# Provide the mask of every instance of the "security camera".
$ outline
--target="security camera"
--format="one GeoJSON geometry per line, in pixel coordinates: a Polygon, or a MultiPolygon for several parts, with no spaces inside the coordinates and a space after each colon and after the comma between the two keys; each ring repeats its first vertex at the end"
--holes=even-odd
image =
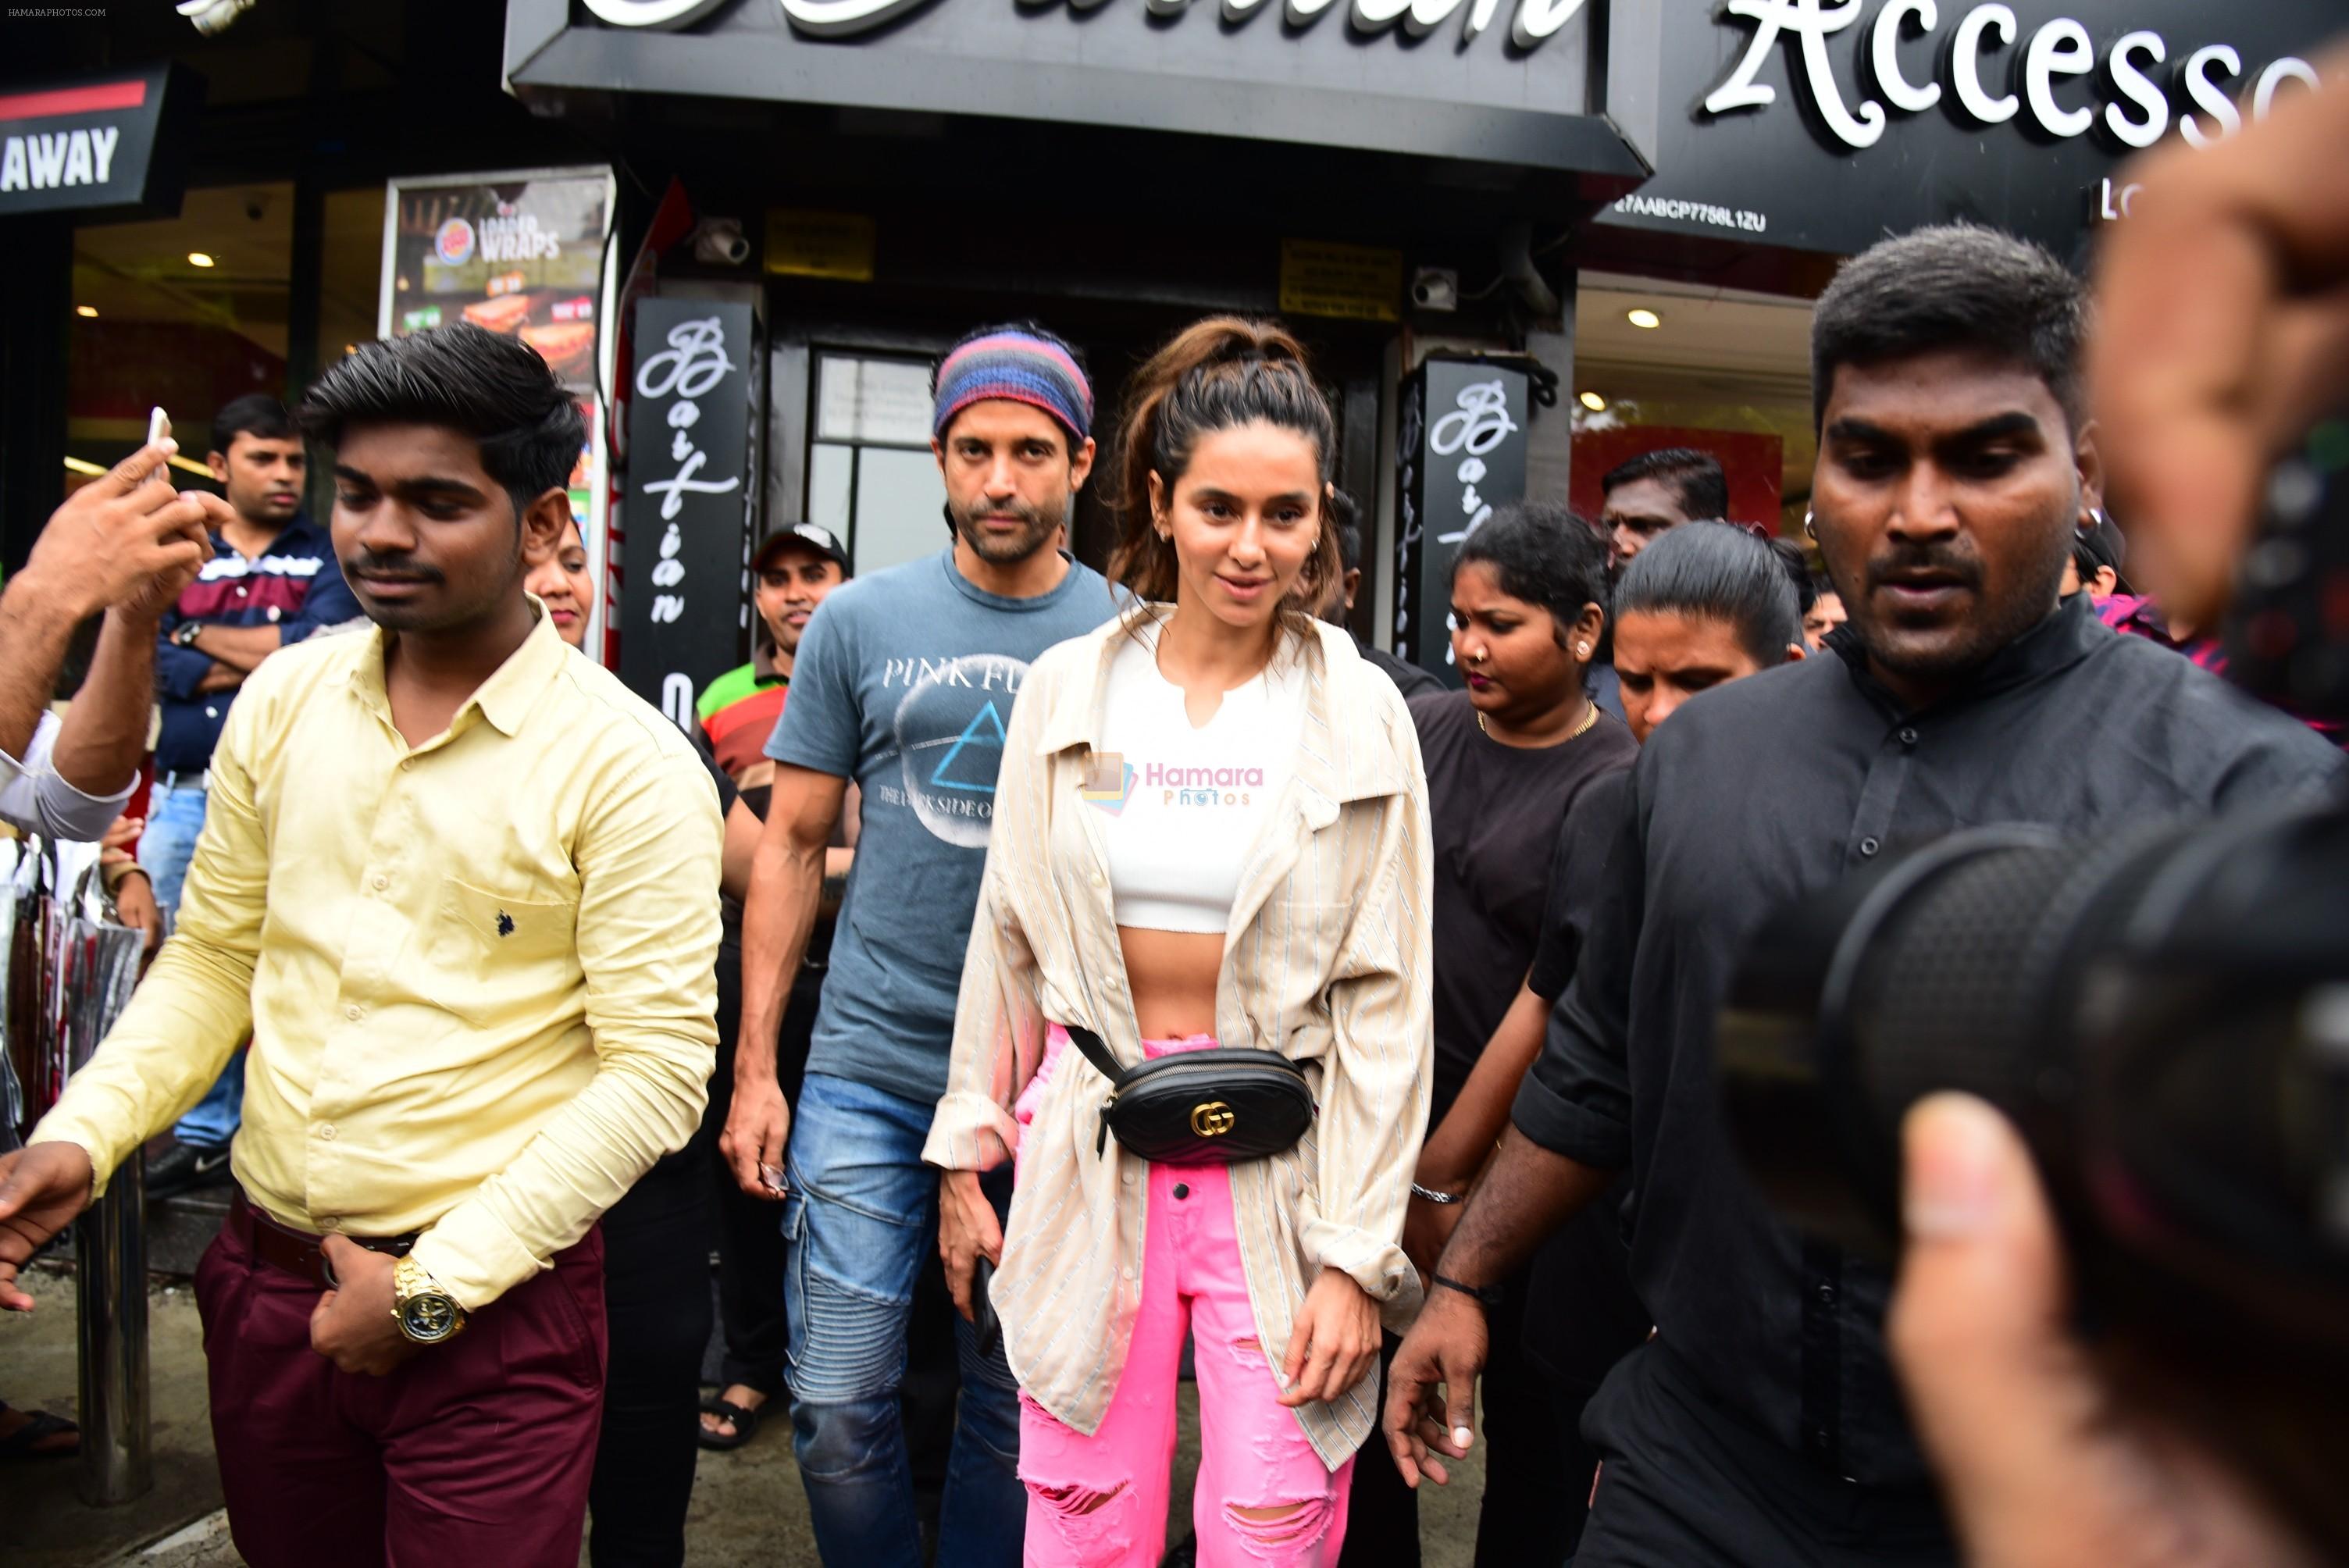
{"type": "Polygon", "coordinates": [[[743,233],[741,220],[728,218],[711,218],[703,221],[694,235],[694,253],[697,260],[708,263],[731,265],[740,265],[748,262],[751,247],[743,233]]]}
{"type": "Polygon", "coordinates": [[[210,37],[224,31],[244,12],[253,6],[254,0],[183,0],[175,8],[177,13],[189,20],[201,35],[210,37]]]}
{"type": "Polygon", "coordinates": [[[1411,288],[1411,299],[1415,308],[1432,312],[1452,312],[1457,310],[1459,303],[1459,284],[1457,270],[1423,266],[1415,271],[1411,288]]]}

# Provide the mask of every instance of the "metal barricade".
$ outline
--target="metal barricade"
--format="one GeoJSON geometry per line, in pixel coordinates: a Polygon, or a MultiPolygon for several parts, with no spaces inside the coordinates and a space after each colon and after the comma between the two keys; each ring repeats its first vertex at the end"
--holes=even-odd
{"type": "Polygon", "coordinates": [[[119,1505],[143,1496],[153,1487],[150,1394],[149,1326],[144,1234],[144,1153],[136,1151],[117,1171],[106,1192],[76,1222],[81,1499],[93,1506],[119,1505]]]}
{"type": "MultiPolygon", "coordinates": [[[[0,846],[0,1150],[14,1147],[74,1070],[85,1064],[125,1006],[138,978],[143,935],[113,920],[110,903],[94,890],[95,847],[25,841],[0,846]]],[[[143,1152],[125,1161],[99,1200],[76,1222],[81,1494],[93,1506],[128,1503],[152,1489],[143,1152]]]]}

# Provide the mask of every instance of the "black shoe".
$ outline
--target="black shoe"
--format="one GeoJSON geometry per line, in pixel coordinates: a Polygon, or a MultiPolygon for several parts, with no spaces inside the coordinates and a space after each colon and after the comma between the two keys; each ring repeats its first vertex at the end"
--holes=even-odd
{"type": "Polygon", "coordinates": [[[178,1192],[224,1184],[231,1180],[230,1150],[181,1143],[176,1143],[161,1154],[150,1160],[146,1169],[147,1191],[150,1196],[166,1196],[178,1192]]]}

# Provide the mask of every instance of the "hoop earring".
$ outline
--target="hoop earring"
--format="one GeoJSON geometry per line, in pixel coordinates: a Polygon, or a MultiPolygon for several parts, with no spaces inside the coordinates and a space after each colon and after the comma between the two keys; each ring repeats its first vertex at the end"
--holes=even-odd
{"type": "Polygon", "coordinates": [[[1814,511],[1806,507],[1803,526],[1803,531],[1806,537],[1816,541],[1816,535],[1814,511]]]}

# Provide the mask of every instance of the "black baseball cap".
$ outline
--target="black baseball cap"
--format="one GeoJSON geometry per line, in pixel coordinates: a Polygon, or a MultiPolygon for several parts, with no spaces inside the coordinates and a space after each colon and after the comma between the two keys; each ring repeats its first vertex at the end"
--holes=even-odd
{"type": "Polygon", "coordinates": [[[2093,520],[2090,529],[2076,531],[2075,535],[2085,552],[2100,565],[2111,568],[2122,583],[2119,591],[2127,592],[2123,575],[2127,556],[2127,540],[2108,514],[2098,509],[2092,514],[2093,520]]]}
{"type": "Polygon", "coordinates": [[[839,564],[845,574],[852,572],[847,552],[837,537],[828,529],[813,523],[802,522],[782,526],[771,531],[760,541],[754,552],[751,564],[754,571],[762,570],[771,555],[785,545],[797,545],[813,550],[839,564]]]}

